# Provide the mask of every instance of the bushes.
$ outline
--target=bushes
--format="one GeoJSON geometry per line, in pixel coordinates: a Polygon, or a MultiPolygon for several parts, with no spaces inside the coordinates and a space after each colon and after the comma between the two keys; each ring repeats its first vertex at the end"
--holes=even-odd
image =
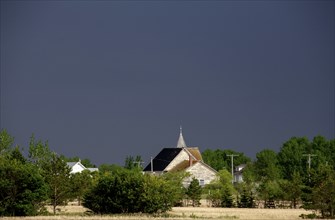
{"type": "Polygon", "coordinates": [[[176,201],[175,200],[174,192],[167,182],[163,178],[149,175],[143,175],[142,173],[135,170],[131,170],[119,169],[110,174],[112,175],[101,176],[98,183],[85,195],[83,205],[87,208],[91,209],[94,212],[99,214],[120,213],[136,213],[140,212],[145,213],[151,213],[164,212],[170,209],[176,201]]]}
{"type": "Polygon", "coordinates": [[[0,160],[0,216],[20,216],[37,215],[43,206],[43,204],[47,197],[47,186],[44,181],[42,177],[34,166],[28,163],[22,163],[21,161],[5,159],[3,156],[0,160]]]}

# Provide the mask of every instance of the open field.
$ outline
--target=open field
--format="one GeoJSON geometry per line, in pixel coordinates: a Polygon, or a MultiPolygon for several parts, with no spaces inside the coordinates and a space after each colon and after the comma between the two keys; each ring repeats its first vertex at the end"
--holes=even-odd
{"type": "Polygon", "coordinates": [[[306,214],[313,213],[310,211],[306,211],[302,209],[251,209],[229,208],[219,208],[197,207],[175,207],[169,212],[165,215],[160,217],[153,217],[153,216],[137,214],[133,215],[122,215],[100,216],[96,215],[90,216],[84,214],[86,209],[81,206],[72,205],[70,206],[60,207],[60,214],[53,216],[22,217],[7,217],[1,219],[8,219],[12,220],[21,219],[30,220],[37,219],[56,220],[63,219],[68,220],[72,219],[76,220],[80,219],[93,220],[115,219],[130,220],[141,219],[139,220],[160,219],[176,220],[191,219],[238,219],[242,220],[253,219],[259,219],[263,220],[268,219],[288,219],[292,220],[297,219],[302,219],[298,216],[301,214],[306,214]]]}

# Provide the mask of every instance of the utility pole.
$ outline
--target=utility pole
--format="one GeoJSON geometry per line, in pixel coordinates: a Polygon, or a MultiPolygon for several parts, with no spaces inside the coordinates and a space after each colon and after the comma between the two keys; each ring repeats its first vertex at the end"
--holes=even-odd
{"type": "Polygon", "coordinates": [[[233,163],[234,157],[235,157],[240,155],[232,154],[230,155],[226,155],[230,157],[231,157],[231,167],[232,181],[232,185],[234,182],[234,167],[233,163]]]}
{"type": "Polygon", "coordinates": [[[151,156],[151,164],[150,162],[151,166],[151,173],[153,173],[153,158],[151,156]]]}
{"type": "MultiPolygon", "coordinates": [[[[311,157],[316,156],[318,155],[312,154],[303,154],[303,156],[307,156],[308,158],[308,169],[309,167],[308,171],[310,171],[311,165],[311,157]]],[[[308,172],[309,179],[309,183],[311,181],[310,176],[310,172],[308,172]]]]}
{"type": "Polygon", "coordinates": [[[310,171],[311,165],[311,157],[316,156],[318,155],[312,154],[303,154],[303,156],[307,156],[308,157],[308,161],[309,169],[310,171]]]}
{"type": "Polygon", "coordinates": [[[137,164],[138,168],[140,168],[141,164],[145,163],[142,161],[135,161],[132,163],[137,164]]]}

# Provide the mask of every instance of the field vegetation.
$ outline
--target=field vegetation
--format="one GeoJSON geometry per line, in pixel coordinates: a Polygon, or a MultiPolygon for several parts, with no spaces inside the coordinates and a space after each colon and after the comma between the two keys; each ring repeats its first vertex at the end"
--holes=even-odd
{"type": "MultiPolygon", "coordinates": [[[[193,218],[215,219],[293,219],[301,217],[335,218],[335,140],[327,140],[319,135],[310,141],[306,138],[294,137],[285,142],[278,153],[267,148],[256,154],[256,160],[252,161],[241,153],[230,150],[204,150],[203,155],[204,162],[218,170],[218,178],[204,187],[200,187],[198,180],[194,179],[188,188],[183,187],[182,180],[189,174],[181,172],[169,173],[158,176],[143,173],[140,167],[141,157],[127,156],[124,167],[107,164],[100,165],[100,172],[86,172],[71,174],[66,162],[73,160],[50,150],[47,142],[35,139],[34,135],[30,138],[28,157],[23,156],[21,146],[14,146],[14,138],[2,129],[0,136],[0,216],[34,216],[33,219],[39,218],[60,219],[58,218],[75,219],[85,218],[90,219],[110,218],[115,219],[146,219],[154,217],[162,218],[183,219],[193,218]],[[243,174],[244,181],[233,185],[229,166],[231,154],[240,155],[234,159],[236,165],[245,163],[246,167],[243,174]],[[201,207],[201,199],[206,201],[207,207],[201,207]],[[76,201],[77,206],[69,206],[69,201],[76,201]]],[[[85,164],[92,165],[89,159],[85,159],[85,164]]]]}

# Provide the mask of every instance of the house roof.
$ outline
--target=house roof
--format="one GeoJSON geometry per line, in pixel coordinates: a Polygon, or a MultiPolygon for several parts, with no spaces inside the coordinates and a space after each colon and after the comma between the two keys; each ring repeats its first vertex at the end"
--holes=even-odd
{"type": "MultiPolygon", "coordinates": [[[[182,150],[182,148],[163,148],[160,152],[153,160],[153,171],[164,171],[164,170],[170,163],[182,150]]],[[[151,161],[144,169],[144,171],[151,171],[151,161]]]]}
{"type": "Polygon", "coordinates": [[[197,160],[202,161],[202,157],[198,147],[189,147],[185,149],[194,157],[193,159],[197,160]]]}
{"type": "Polygon", "coordinates": [[[97,168],[87,168],[87,170],[89,170],[91,172],[99,171],[99,169],[97,168]]]}

